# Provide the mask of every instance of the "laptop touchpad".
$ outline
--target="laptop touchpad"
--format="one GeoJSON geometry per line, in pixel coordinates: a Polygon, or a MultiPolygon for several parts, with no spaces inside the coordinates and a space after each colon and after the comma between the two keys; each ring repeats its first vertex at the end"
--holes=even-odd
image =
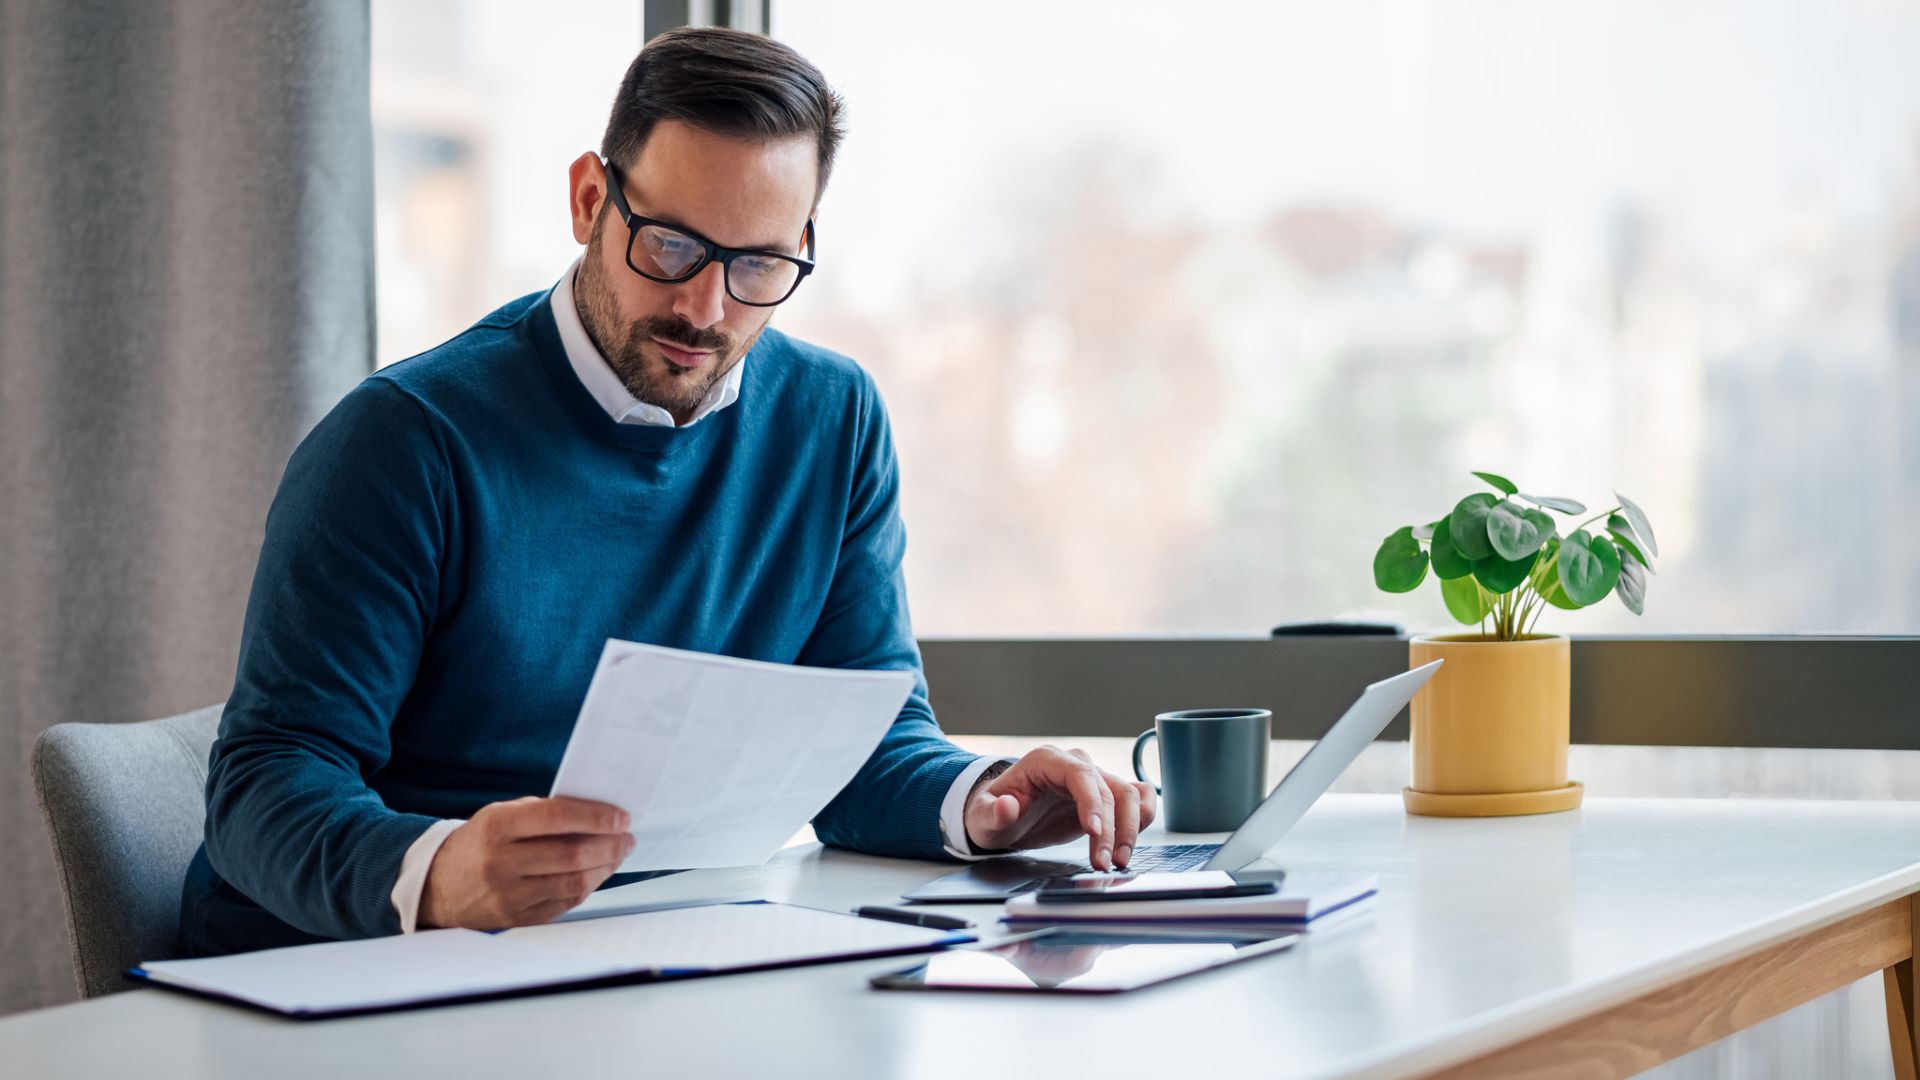
{"type": "Polygon", "coordinates": [[[974,863],[961,870],[902,893],[904,899],[926,902],[947,902],[963,900],[1003,900],[1020,887],[1043,878],[1076,873],[1085,869],[1085,863],[1052,861],[1021,857],[1002,857],[974,863]]]}

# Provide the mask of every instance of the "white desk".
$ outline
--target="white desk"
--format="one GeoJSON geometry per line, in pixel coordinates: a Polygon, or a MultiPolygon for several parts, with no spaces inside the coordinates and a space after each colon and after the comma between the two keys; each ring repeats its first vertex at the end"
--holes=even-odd
{"type": "MultiPolygon", "coordinates": [[[[1383,880],[1376,915],[1264,959],[1114,998],[872,992],[865,977],[904,964],[895,959],[551,996],[318,1023],[297,1023],[151,989],[0,1019],[0,1071],[12,1076],[369,1078],[658,1076],[1069,1077],[1121,1070],[1132,1076],[1392,1077],[1528,1075],[1585,1061],[1592,1076],[1629,1075],[1881,969],[1891,969],[1895,1062],[1911,1071],[1913,893],[1920,888],[1920,804],[1599,799],[1570,814],[1490,821],[1408,818],[1393,796],[1327,796],[1273,853],[1288,867],[1377,868],[1383,880]]],[[[806,847],[785,851],[767,868],[691,873],[620,889],[622,896],[758,895],[835,908],[880,901],[946,868],[806,847]]],[[[984,918],[993,907],[951,908],[984,918]]]]}

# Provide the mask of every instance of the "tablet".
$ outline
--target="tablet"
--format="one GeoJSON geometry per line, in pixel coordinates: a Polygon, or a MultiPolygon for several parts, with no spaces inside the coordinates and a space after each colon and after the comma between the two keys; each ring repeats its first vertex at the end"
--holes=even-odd
{"type": "Polygon", "coordinates": [[[1287,949],[1298,939],[1299,934],[1247,934],[1210,931],[1159,931],[1060,927],[1040,931],[1015,941],[980,949],[958,949],[932,955],[921,965],[873,977],[871,985],[884,989],[1112,993],[1125,991],[1287,949]]]}

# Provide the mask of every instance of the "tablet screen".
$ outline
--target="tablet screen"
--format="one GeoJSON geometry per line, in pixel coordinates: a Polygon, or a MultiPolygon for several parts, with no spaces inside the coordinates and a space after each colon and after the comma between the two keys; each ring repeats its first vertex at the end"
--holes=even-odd
{"type": "Polygon", "coordinates": [[[935,954],[916,967],[875,977],[872,984],[886,989],[950,989],[1109,993],[1127,990],[1284,949],[1298,939],[1296,934],[1264,935],[1205,932],[1167,932],[1059,929],[1045,930],[1022,940],[984,949],[957,949],[935,954]]]}

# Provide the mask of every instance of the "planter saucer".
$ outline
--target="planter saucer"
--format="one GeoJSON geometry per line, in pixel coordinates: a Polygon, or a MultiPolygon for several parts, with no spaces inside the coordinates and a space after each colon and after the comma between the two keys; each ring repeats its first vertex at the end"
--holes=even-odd
{"type": "Polygon", "coordinates": [[[1525,815],[1559,812],[1575,809],[1581,804],[1585,788],[1581,782],[1574,781],[1561,788],[1522,792],[1449,794],[1418,791],[1410,787],[1402,789],[1403,799],[1408,813],[1430,816],[1473,817],[1525,815]]]}

